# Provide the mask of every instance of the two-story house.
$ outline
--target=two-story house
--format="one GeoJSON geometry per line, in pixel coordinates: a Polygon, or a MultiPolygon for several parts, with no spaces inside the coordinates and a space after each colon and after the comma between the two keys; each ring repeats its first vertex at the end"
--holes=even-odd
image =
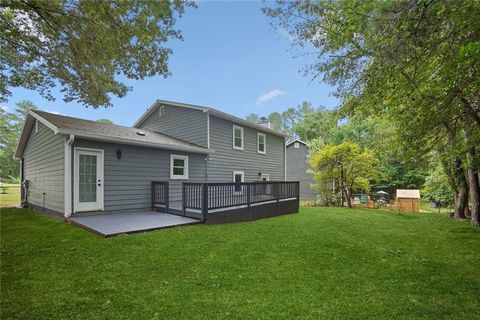
{"type": "Polygon", "coordinates": [[[183,182],[229,182],[284,181],[286,176],[285,135],[262,125],[256,124],[212,108],[167,101],[158,100],[130,127],[107,124],[38,111],[29,111],[15,155],[21,159],[21,169],[22,181],[26,181],[24,200],[34,209],[69,216],[75,213],[149,209],[152,204],[152,181],[168,181],[168,197],[171,209],[181,210],[183,182]]]}

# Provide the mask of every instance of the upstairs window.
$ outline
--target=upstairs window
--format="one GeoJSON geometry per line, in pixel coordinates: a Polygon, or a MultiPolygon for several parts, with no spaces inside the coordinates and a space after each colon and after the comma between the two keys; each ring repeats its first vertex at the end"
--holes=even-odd
{"type": "Polygon", "coordinates": [[[164,106],[161,106],[158,111],[159,117],[163,116],[165,112],[164,106]]]}
{"type": "Polygon", "coordinates": [[[257,152],[262,154],[266,154],[266,135],[262,133],[258,133],[257,136],[257,152]]]}
{"type": "Polygon", "coordinates": [[[299,148],[299,142],[295,142],[294,144],[294,148],[299,148]]]}
{"type": "Polygon", "coordinates": [[[34,126],[34,134],[38,134],[39,128],[38,120],[35,119],[34,126]]]}
{"type": "Polygon", "coordinates": [[[242,150],[244,149],[244,129],[241,127],[233,125],[233,149],[242,150]]]}
{"type": "Polygon", "coordinates": [[[171,165],[170,178],[173,179],[188,179],[188,156],[178,155],[171,155],[171,165]]]}

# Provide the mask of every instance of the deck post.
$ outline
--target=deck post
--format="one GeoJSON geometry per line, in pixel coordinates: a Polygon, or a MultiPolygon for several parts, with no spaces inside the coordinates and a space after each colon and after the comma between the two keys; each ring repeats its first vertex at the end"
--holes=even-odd
{"type": "Polygon", "coordinates": [[[208,210],[208,183],[202,183],[202,216],[203,220],[207,220],[208,210]]]}
{"type": "Polygon", "coordinates": [[[186,210],[186,201],[185,194],[186,196],[185,189],[186,189],[185,186],[185,182],[182,182],[182,212],[183,216],[185,216],[186,210]]]}
{"type": "Polygon", "coordinates": [[[295,183],[296,203],[296,210],[297,214],[299,212],[300,198],[300,183],[301,182],[297,181],[295,183]]]}
{"type": "Polygon", "coordinates": [[[280,186],[278,182],[276,182],[273,184],[274,190],[274,195],[276,199],[276,201],[277,211],[279,208],[279,201],[280,195],[279,188],[280,186]]]}
{"type": "Polygon", "coordinates": [[[155,184],[153,180],[151,183],[151,209],[153,212],[155,208],[154,204],[155,200],[155,184]]]}
{"type": "Polygon", "coordinates": [[[250,212],[251,202],[250,193],[250,189],[251,183],[248,183],[247,186],[247,208],[249,214],[250,212]]]}
{"type": "Polygon", "coordinates": [[[165,185],[166,190],[165,191],[164,196],[165,194],[166,211],[168,214],[169,210],[169,182],[166,182],[165,185]]]}

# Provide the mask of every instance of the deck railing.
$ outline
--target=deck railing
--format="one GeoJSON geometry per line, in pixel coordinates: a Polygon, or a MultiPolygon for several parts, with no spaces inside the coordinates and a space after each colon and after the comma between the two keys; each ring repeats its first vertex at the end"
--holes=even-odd
{"type": "MultiPolygon", "coordinates": [[[[281,202],[288,199],[295,202],[293,207],[294,211],[298,211],[299,197],[299,181],[270,181],[264,182],[235,183],[233,182],[225,183],[183,183],[182,192],[182,199],[183,215],[187,210],[197,212],[202,219],[208,220],[208,215],[212,210],[217,212],[222,211],[241,209],[245,216],[251,214],[251,207],[269,203],[275,205],[268,207],[270,211],[278,210],[282,204],[281,202]]],[[[272,212],[272,216],[276,213],[272,212]]]]}
{"type": "Polygon", "coordinates": [[[169,182],[153,181],[151,182],[152,202],[152,208],[153,210],[158,209],[163,210],[168,213],[169,205],[169,182]]]}

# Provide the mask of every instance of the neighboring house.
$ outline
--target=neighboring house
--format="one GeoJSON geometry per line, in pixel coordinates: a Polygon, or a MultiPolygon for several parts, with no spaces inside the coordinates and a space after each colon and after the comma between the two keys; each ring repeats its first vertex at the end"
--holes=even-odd
{"type": "Polygon", "coordinates": [[[286,143],[287,176],[287,180],[294,181],[300,181],[300,197],[301,201],[316,201],[316,191],[311,186],[314,182],[313,176],[306,171],[312,169],[308,163],[308,158],[309,147],[306,143],[298,139],[286,143]]]}
{"type": "Polygon", "coordinates": [[[168,197],[172,210],[182,210],[182,182],[225,182],[284,181],[286,176],[285,159],[285,135],[271,129],[210,108],[167,101],[157,100],[132,127],[127,127],[91,121],[38,111],[29,111],[16,152],[16,157],[21,158],[21,178],[28,181],[28,190],[23,197],[33,209],[68,216],[81,212],[88,212],[150,209],[152,205],[152,181],[165,181],[169,183],[168,197]]]}

